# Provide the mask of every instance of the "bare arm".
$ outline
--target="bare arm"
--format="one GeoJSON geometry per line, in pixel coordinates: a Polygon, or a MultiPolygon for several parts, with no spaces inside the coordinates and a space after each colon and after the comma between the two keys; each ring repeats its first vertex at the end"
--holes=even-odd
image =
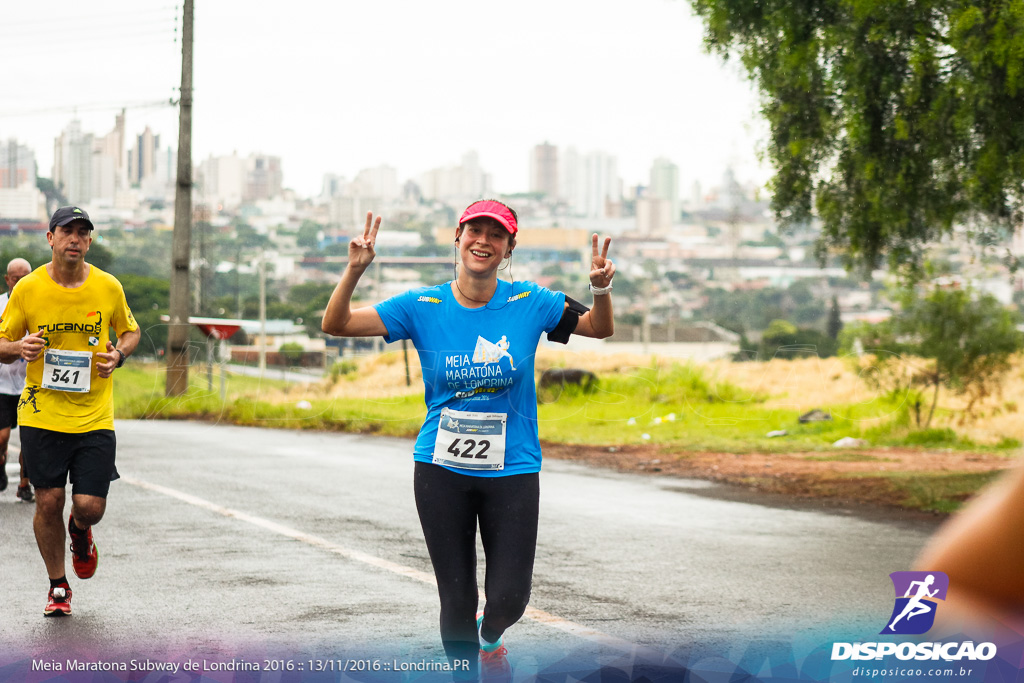
{"type": "Polygon", "coordinates": [[[116,347],[108,341],[105,352],[97,352],[97,369],[100,377],[110,377],[120,360],[120,355],[116,351],[121,351],[126,357],[130,356],[137,347],[141,338],[141,330],[137,329],[125,332],[118,338],[116,347]]]}
{"type": "Polygon", "coordinates": [[[363,235],[352,240],[349,246],[349,262],[329,301],[322,320],[322,331],[333,336],[382,336],[387,334],[387,329],[374,307],[351,308],[351,299],[359,279],[375,258],[374,243],[381,221],[380,216],[374,220],[372,212],[368,212],[363,235]]]}
{"type": "Polygon", "coordinates": [[[42,331],[38,331],[30,334],[18,341],[12,341],[5,338],[0,338],[0,362],[7,364],[13,363],[20,358],[28,362],[34,361],[42,351],[45,344],[42,339],[42,331]]]}
{"type": "Polygon", "coordinates": [[[1018,618],[1024,606],[1024,584],[1020,581],[1024,573],[1024,467],[1019,466],[980,494],[946,522],[927,544],[915,564],[917,569],[944,572],[951,579],[947,603],[969,613],[999,617],[1005,613],[1016,613],[1018,618]]]}
{"type": "MultiPolygon", "coordinates": [[[[594,295],[594,304],[591,310],[581,316],[574,333],[583,336],[595,338],[608,338],[614,333],[614,323],[611,297],[609,293],[594,295]]],[[[600,253],[598,249],[599,237],[595,233],[592,237],[593,256],[590,277],[591,284],[596,288],[602,288],[610,286],[615,273],[615,266],[611,259],[607,258],[611,237],[606,237],[600,253]]]]}
{"type": "Polygon", "coordinates": [[[21,357],[21,346],[20,342],[14,342],[4,338],[0,338],[0,363],[9,364],[14,362],[21,357]]]}

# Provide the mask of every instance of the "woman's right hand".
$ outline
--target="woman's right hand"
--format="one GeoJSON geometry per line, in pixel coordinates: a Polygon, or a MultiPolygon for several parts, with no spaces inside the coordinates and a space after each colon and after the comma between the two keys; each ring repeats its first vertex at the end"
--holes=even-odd
{"type": "Polygon", "coordinates": [[[372,262],[375,256],[374,246],[377,234],[382,219],[379,215],[375,220],[372,212],[367,212],[365,225],[363,234],[351,240],[349,247],[349,265],[359,268],[364,269],[372,262]]]}

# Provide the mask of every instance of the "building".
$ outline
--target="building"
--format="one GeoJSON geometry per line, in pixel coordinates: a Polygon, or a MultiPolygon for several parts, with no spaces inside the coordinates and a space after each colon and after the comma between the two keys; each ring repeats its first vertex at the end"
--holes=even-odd
{"type": "Polygon", "coordinates": [[[140,186],[155,174],[159,148],[159,135],[155,135],[147,125],[144,132],[136,137],[136,143],[129,155],[128,159],[127,172],[129,183],[134,186],[140,186]]]}
{"type": "Polygon", "coordinates": [[[397,200],[400,195],[397,170],[393,167],[386,165],[362,170],[358,173],[348,190],[350,194],[362,196],[376,196],[388,202],[397,200]]]}
{"type": "Polygon", "coordinates": [[[650,173],[649,195],[652,197],[667,200],[669,204],[670,219],[672,223],[679,221],[681,208],[680,199],[680,186],[679,167],[666,158],[658,158],[653,162],[650,173]]]}
{"type": "Polygon", "coordinates": [[[36,186],[37,169],[34,151],[26,145],[20,144],[14,138],[0,143],[0,218],[6,219],[37,220],[46,219],[45,197],[36,186]]]}
{"type": "Polygon", "coordinates": [[[336,174],[329,174],[323,176],[322,188],[319,200],[325,202],[337,196],[343,194],[348,184],[344,177],[336,174]]]}
{"type": "Polygon", "coordinates": [[[622,182],[618,175],[617,159],[601,151],[597,151],[581,154],[572,146],[566,150],[564,162],[561,166],[560,186],[563,199],[567,202],[570,214],[574,216],[598,219],[617,216],[622,198],[622,182]]]}
{"type": "MultiPolygon", "coordinates": [[[[198,165],[198,184],[204,203],[219,210],[236,208],[243,204],[250,204],[279,197],[282,193],[283,175],[280,157],[258,154],[253,154],[246,158],[239,157],[236,151],[229,156],[210,156],[198,165]]],[[[172,156],[166,159],[166,169],[161,168],[162,164],[157,165],[157,176],[165,176],[173,181],[176,171],[176,159],[172,156]]]]}
{"type": "Polygon", "coordinates": [[[33,183],[25,183],[17,188],[0,187],[0,219],[15,219],[31,221],[45,221],[47,217],[45,202],[45,197],[42,192],[37,189],[33,179],[33,183]]]}
{"type": "Polygon", "coordinates": [[[637,233],[642,236],[654,236],[665,237],[669,232],[673,223],[673,217],[670,200],[655,196],[647,196],[636,199],[636,221],[637,233]]]}
{"type": "Polygon", "coordinates": [[[242,159],[235,152],[228,156],[215,157],[211,155],[199,165],[198,182],[205,203],[211,206],[223,208],[236,208],[242,203],[245,185],[246,173],[246,161],[242,159]]]}
{"type": "Polygon", "coordinates": [[[347,194],[331,198],[328,208],[329,223],[337,228],[347,235],[356,232],[361,232],[365,224],[365,218],[368,211],[378,212],[382,203],[382,198],[368,195],[347,194]]]}
{"type": "Polygon", "coordinates": [[[491,176],[480,167],[478,152],[470,151],[463,155],[460,165],[433,169],[420,175],[417,180],[423,198],[429,200],[439,200],[458,205],[463,204],[491,195],[491,176]]]}
{"type": "Polygon", "coordinates": [[[252,154],[247,161],[243,200],[248,203],[263,199],[270,199],[280,195],[283,184],[283,175],[280,157],[257,154],[252,154]]]}
{"type": "Polygon", "coordinates": [[[127,158],[125,150],[126,134],[125,130],[126,116],[123,109],[115,118],[114,128],[106,135],[96,141],[95,154],[102,158],[96,162],[96,177],[94,181],[94,196],[113,199],[118,192],[129,187],[127,168],[127,158]]]}
{"type": "Polygon", "coordinates": [[[37,175],[37,169],[34,151],[27,146],[20,144],[15,139],[11,139],[6,142],[0,142],[0,188],[16,189],[29,182],[34,188],[37,175]]]}
{"type": "Polygon", "coordinates": [[[531,151],[529,162],[529,191],[542,194],[552,199],[557,199],[559,195],[559,178],[558,151],[557,147],[547,142],[535,146],[531,151]]]}
{"type": "MultiPolygon", "coordinates": [[[[101,137],[83,131],[79,120],[72,120],[55,140],[52,176],[55,186],[71,204],[87,204],[97,200],[112,204],[117,202],[118,194],[126,190],[130,183],[132,174],[137,172],[139,167],[138,145],[129,154],[125,155],[125,111],[115,116],[115,125],[109,133],[101,137]]],[[[148,128],[139,140],[157,140],[148,128]]]]}
{"type": "Polygon", "coordinates": [[[92,167],[93,135],[84,133],[81,128],[81,123],[77,119],[70,122],[56,139],[54,149],[54,166],[52,172],[54,183],[70,204],[83,204],[91,201],[93,188],[92,167]]]}

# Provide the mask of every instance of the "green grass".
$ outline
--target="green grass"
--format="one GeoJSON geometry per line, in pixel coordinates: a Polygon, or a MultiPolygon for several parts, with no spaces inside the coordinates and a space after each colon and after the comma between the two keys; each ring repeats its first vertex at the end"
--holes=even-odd
{"type": "MultiPolygon", "coordinates": [[[[539,391],[538,420],[542,440],[591,445],[656,444],[678,451],[760,452],[828,451],[836,440],[846,436],[865,438],[872,446],[902,446],[975,450],[981,447],[948,429],[912,430],[905,403],[897,397],[883,397],[865,404],[820,406],[834,417],[832,421],[799,424],[799,410],[765,407],[766,395],[750,392],[734,384],[709,380],[703,370],[691,364],[677,364],[668,369],[638,368],[628,374],[603,376],[596,390],[588,393],[577,387],[539,391]],[[785,429],[787,436],[768,439],[767,432],[785,429]],[[864,424],[881,420],[881,425],[865,429],[864,424]]],[[[316,398],[317,390],[309,391],[309,408],[298,407],[298,399],[281,402],[280,391],[293,385],[271,378],[229,375],[227,401],[220,402],[219,378],[215,376],[212,390],[208,390],[205,369],[196,366],[190,373],[190,390],[180,397],[164,398],[164,367],[138,364],[119,370],[115,387],[115,415],[119,418],[176,419],[187,418],[286,428],[355,431],[414,437],[426,413],[420,390],[386,399],[344,398],[316,398]]],[[[1013,451],[1021,446],[1018,440],[1009,438],[983,449],[1013,451]]]]}
{"type": "Polygon", "coordinates": [[[883,399],[862,405],[837,405],[820,407],[833,415],[833,421],[799,424],[800,410],[764,407],[767,396],[750,392],[727,382],[712,383],[695,366],[681,365],[666,371],[644,369],[627,376],[602,376],[598,389],[590,393],[574,390],[558,393],[540,392],[539,416],[541,437],[548,440],[584,444],[668,444],[680,450],[734,452],[785,452],[831,448],[833,442],[845,436],[861,437],[864,421],[898,413],[901,407],[883,399]],[[783,438],[767,438],[767,432],[784,429],[789,433],[783,438]]]}
{"type": "MultiPolygon", "coordinates": [[[[712,382],[694,365],[676,365],[669,369],[642,368],[627,375],[602,376],[597,390],[587,393],[578,388],[540,392],[538,412],[540,437],[546,441],[596,445],[655,444],[679,458],[701,451],[736,453],[819,451],[805,459],[824,462],[887,462],[855,451],[834,451],[831,444],[845,435],[867,439],[872,445],[987,450],[1015,455],[1022,442],[1009,436],[994,445],[980,446],[948,429],[913,430],[905,402],[896,397],[883,397],[865,404],[820,406],[833,415],[833,421],[799,424],[799,411],[765,407],[767,397],[726,382],[712,382]],[[767,431],[787,429],[785,437],[767,438],[767,431]],[[867,429],[861,427],[869,421],[880,424],[867,429]]],[[[179,397],[164,397],[165,369],[155,364],[133,364],[118,371],[115,387],[115,417],[122,419],[193,419],[266,427],[356,432],[415,437],[426,413],[421,390],[383,399],[316,397],[320,389],[313,387],[301,398],[282,399],[282,390],[296,386],[276,379],[229,375],[226,401],[221,402],[218,376],[209,390],[204,368],[194,367],[190,373],[189,391],[179,397]]],[[[1000,473],[918,473],[882,471],[845,476],[883,478],[903,499],[906,507],[945,513],[951,511],[1000,473]]]]}
{"type": "Polygon", "coordinates": [[[846,475],[850,477],[881,477],[903,498],[902,503],[904,507],[932,512],[949,513],[956,511],[964,502],[982,488],[1003,474],[1003,469],[986,472],[939,472],[933,473],[911,472],[881,472],[846,475]]]}
{"type": "Polygon", "coordinates": [[[426,414],[421,395],[408,395],[382,400],[306,398],[311,407],[301,407],[299,398],[285,402],[269,399],[280,396],[279,390],[295,386],[281,380],[234,375],[227,377],[226,401],[220,401],[219,377],[215,375],[212,390],[208,390],[206,373],[195,367],[189,374],[189,389],[185,394],[175,397],[164,397],[165,370],[155,365],[137,365],[119,372],[115,386],[115,417],[121,419],[195,419],[245,425],[282,428],[361,432],[395,436],[415,436],[426,414]]]}

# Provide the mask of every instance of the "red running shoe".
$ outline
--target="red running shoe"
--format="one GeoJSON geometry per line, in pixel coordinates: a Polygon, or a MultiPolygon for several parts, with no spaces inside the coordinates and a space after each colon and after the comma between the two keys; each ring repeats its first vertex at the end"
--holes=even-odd
{"type": "Polygon", "coordinates": [[[98,552],[92,538],[91,527],[83,532],[74,527],[73,514],[69,516],[68,527],[69,535],[71,540],[70,547],[74,572],[79,579],[90,579],[95,573],[98,562],[98,552]]]}
{"type": "Polygon", "coordinates": [[[512,667],[507,658],[507,649],[502,645],[496,649],[489,652],[482,650],[479,651],[480,671],[480,680],[490,683],[510,683],[512,680],[512,667]]]}
{"type": "Polygon", "coordinates": [[[65,584],[50,589],[48,596],[48,603],[44,611],[44,616],[49,617],[71,616],[71,607],[70,602],[72,595],[71,589],[65,584]]]}

